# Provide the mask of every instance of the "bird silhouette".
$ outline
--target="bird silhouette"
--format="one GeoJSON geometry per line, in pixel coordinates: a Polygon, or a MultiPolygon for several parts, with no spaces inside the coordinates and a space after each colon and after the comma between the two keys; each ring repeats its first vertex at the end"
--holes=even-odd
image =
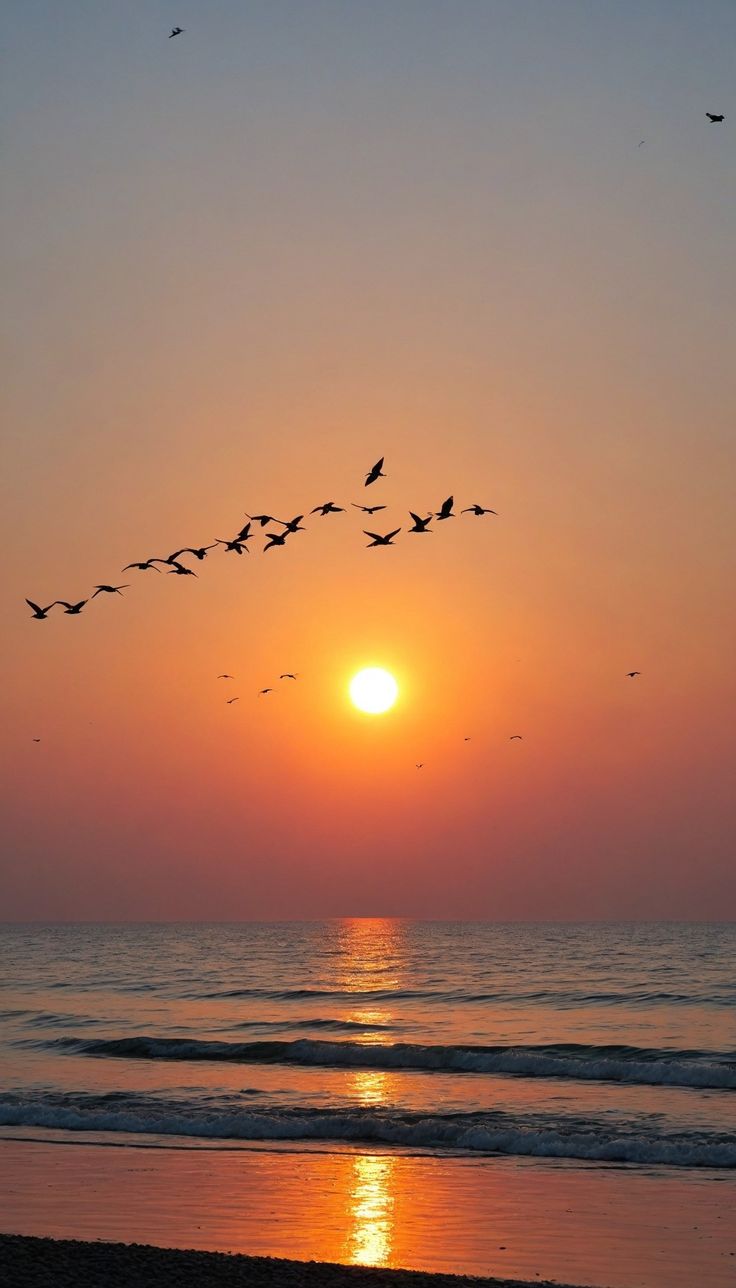
{"type": "Polygon", "coordinates": [[[35,737],[31,740],[35,743],[40,743],[41,739],[36,737],[35,737]]]}
{"type": "Polygon", "coordinates": [[[708,112],[705,112],[711,123],[719,123],[724,122],[725,118],[724,114],[715,114],[708,112]]]}
{"type": "Polygon", "coordinates": [[[418,763],[414,766],[418,769],[420,769],[424,767],[424,762],[420,762],[422,763],[418,763]]]}
{"type": "Polygon", "coordinates": [[[192,576],[197,577],[198,575],[192,570],[179,563],[175,562],[169,570],[169,575],[173,574],[181,576],[192,576]]]}
{"type": "Polygon", "coordinates": [[[286,534],[305,530],[301,524],[301,520],[305,515],[300,514],[288,521],[277,520],[284,528],[286,534]]]}
{"type": "Polygon", "coordinates": [[[509,740],[523,740],[522,736],[520,735],[514,735],[510,736],[509,740]]]}
{"type": "Polygon", "coordinates": [[[217,543],[224,546],[226,552],[231,551],[241,556],[244,550],[248,553],[247,546],[242,542],[236,538],[235,538],[229,541],[221,539],[217,539],[217,543]]]}
{"type": "Polygon", "coordinates": [[[320,513],[323,517],[332,513],[345,512],[343,507],[336,506],[333,501],[328,502],[316,507],[310,512],[311,514],[320,513]]]}
{"type": "Polygon", "coordinates": [[[32,617],[38,620],[45,620],[51,608],[57,604],[63,603],[65,601],[53,601],[51,604],[44,608],[38,605],[26,598],[25,602],[29,605],[33,611],[32,617]]]}
{"type": "Polygon", "coordinates": [[[263,689],[258,692],[258,696],[263,696],[268,694],[274,691],[272,687],[268,687],[263,689]]]}
{"type": "Polygon", "coordinates": [[[626,677],[630,678],[634,678],[640,675],[642,673],[638,671],[633,671],[625,674],[628,676],[626,677]]]}
{"type": "Polygon", "coordinates": [[[178,26],[172,29],[168,38],[170,39],[184,33],[184,29],[178,26]]]}
{"type": "Polygon", "coordinates": [[[644,145],[645,141],[643,138],[637,146],[639,147],[639,148],[644,145]]]}
{"type": "Polygon", "coordinates": [[[452,512],[452,508],[454,503],[454,497],[450,496],[442,503],[440,511],[434,516],[439,520],[444,520],[454,516],[452,512]]]}
{"type": "Polygon", "coordinates": [[[279,679],[287,679],[296,680],[298,677],[297,673],[283,673],[279,675],[279,679]]]}
{"type": "Polygon", "coordinates": [[[284,546],[289,532],[285,530],[283,533],[272,533],[268,534],[268,540],[264,548],[264,552],[275,546],[284,546]]]}
{"type": "Polygon", "coordinates": [[[432,530],[427,527],[433,517],[431,513],[425,518],[423,519],[415,513],[410,511],[410,515],[414,522],[414,526],[406,530],[410,533],[426,533],[432,530]]]}
{"type": "Polygon", "coordinates": [[[85,599],[76,603],[70,603],[67,601],[55,601],[64,606],[65,613],[73,615],[77,615],[80,614],[82,609],[89,600],[85,599]]]}
{"type": "Polygon", "coordinates": [[[496,511],[491,509],[485,508],[477,503],[462,510],[461,513],[473,513],[474,515],[481,516],[487,514],[497,515],[496,511]]]}
{"type": "Polygon", "coordinates": [[[246,517],[254,522],[258,522],[262,527],[272,522],[277,522],[277,520],[272,516],[266,514],[254,515],[252,516],[246,513],[246,517]]]}
{"type": "Polygon", "coordinates": [[[236,678],[228,673],[223,673],[217,676],[218,679],[223,679],[228,680],[236,678]]]}
{"type": "Polygon", "coordinates": [[[234,697],[226,700],[226,704],[230,705],[240,700],[239,697],[234,697]]]}
{"type": "Polygon", "coordinates": [[[363,530],[365,535],[373,538],[366,548],[370,548],[374,546],[388,546],[393,544],[392,538],[396,536],[401,531],[401,527],[385,535],[376,534],[367,530],[363,530]]]}
{"type": "Polygon", "coordinates": [[[386,508],[386,505],[382,505],[366,506],[355,503],[351,503],[352,506],[367,514],[371,515],[386,508]]]}
{"type": "Polygon", "coordinates": [[[209,545],[197,548],[188,547],[179,549],[169,556],[166,562],[172,563],[177,561],[182,554],[188,553],[195,557],[198,561],[203,561],[206,556],[208,551],[216,547],[217,541],[209,545]]]}
{"type": "Polygon", "coordinates": [[[464,741],[467,742],[471,741],[471,737],[470,736],[466,736],[465,738],[464,736],[464,741]]]}
{"type": "Polygon", "coordinates": [[[234,539],[241,543],[246,543],[251,537],[251,521],[244,525],[234,539]]]}
{"type": "Polygon", "coordinates": [[[131,569],[146,570],[150,570],[152,569],[160,572],[161,570],[155,567],[156,563],[161,562],[169,562],[166,560],[157,559],[153,558],[145,561],[134,562],[127,565],[121,570],[124,571],[131,569]]]}
{"type": "Polygon", "coordinates": [[[364,487],[373,483],[379,478],[384,478],[387,476],[381,472],[384,462],[385,457],[382,457],[373,465],[366,476],[364,487]]]}
{"type": "Polygon", "coordinates": [[[101,593],[116,593],[122,595],[122,590],[128,588],[128,584],[124,584],[121,586],[115,586],[104,584],[96,586],[95,590],[91,598],[95,597],[101,593]]]}

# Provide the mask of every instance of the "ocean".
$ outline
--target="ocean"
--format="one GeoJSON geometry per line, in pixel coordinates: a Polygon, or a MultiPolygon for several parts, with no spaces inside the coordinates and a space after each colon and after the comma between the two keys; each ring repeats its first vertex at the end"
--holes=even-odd
{"type": "MultiPolygon", "coordinates": [[[[0,930],[0,1134],[18,1156],[40,1144],[94,1144],[158,1150],[288,1152],[288,1156],[364,1157],[431,1161],[463,1177],[464,1204],[471,1175],[487,1197],[488,1164],[501,1165],[531,1187],[590,1186],[593,1176],[614,1170],[616,1186],[640,1174],[659,1187],[693,1183],[715,1198],[736,1167],[736,927],[728,924],[506,924],[347,919],[316,923],[3,926],[0,930]]],[[[361,1259],[400,1265],[375,1238],[361,1259]]],[[[464,1260],[457,1249],[456,1269],[499,1269],[493,1258],[464,1260]]],[[[730,1248],[717,1245],[723,1264],[730,1248]]]]}

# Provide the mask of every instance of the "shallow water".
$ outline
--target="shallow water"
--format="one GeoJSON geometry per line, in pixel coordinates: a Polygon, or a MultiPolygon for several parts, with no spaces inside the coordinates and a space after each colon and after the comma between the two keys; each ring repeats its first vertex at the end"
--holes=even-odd
{"type": "MultiPolygon", "coordinates": [[[[602,1206],[579,1234],[591,1248],[607,1245],[603,1231],[630,1209],[629,1196],[646,1181],[654,1241],[675,1246],[651,1217],[667,1196],[668,1210],[686,1213],[685,1190],[722,1195],[731,1186],[736,1159],[736,1026],[736,927],[725,925],[507,925],[353,920],[287,925],[3,927],[0,933],[0,1051],[4,1073],[0,1104],[0,1131],[4,1136],[100,1143],[141,1144],[195,1146],[194,1164],[252,1142],[307,1160],[315,1192],[326,1183],[323,1158],[345,1157],[331,1220],[349,1226],[355,1191],[345,1180],[357,1157],[371,1160],[394,1213],[389,1264],[418,1264],[426,1243],[402,1225],[430,1218],[400,1195],[393,1178],[434,1161],[445,1208],[458,1184],[471,1220],[431,1222],[434,1267],[521,1272],[526,1205],[517,1203],[515,1266],[490,1259],[492,1238],[474,1227],[488,1219],[487,1194],[522,1174],[541,1204],[533,1217],[552,1253],[551,1197],[564,1187],[614,1186],[619,1216],[602,1206]]],[[[651,1267],[642,1278],[600,1277],[600,1254],[579,1263],[579,1282],[656,1285],[651,1267]]],[[[239,1216],[237,1248],[303,1254],[261,1244],[267,1224],[239,1216]]],[[[700,1267],[702,1238],[677,1252],[677,1274],[700,1267]]],[[[536,1239],[533,1274],[552,1274],[536,1239]]],[[[284,1186],[290,1173],[281,1156],[277,1165],[269,1183],[284,1186]]],[[[265,1168],[264,1155],[248,1152],[248,1176],[265,1168]]],[[[332,1241],[330,1255],[349,1261],[348,1244],[332,1241]]],[[[29,1161],[38,1146],[13,1142],[29,1161]]],[[[105,1176],[120,1163],[94,1164],[105,1176]]]]}

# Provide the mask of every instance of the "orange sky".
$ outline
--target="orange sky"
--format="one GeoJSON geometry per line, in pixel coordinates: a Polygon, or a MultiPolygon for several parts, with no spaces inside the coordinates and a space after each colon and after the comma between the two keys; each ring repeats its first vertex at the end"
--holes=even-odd
{"type": "Polygon", "coordinates": [[[607,14],[576,3],[540,4],[319,3],[178,5],[185,36],[166,45],[170,5],[109,12],[11,4],[7,46],[6,294],[11,328],[4,367],[3,552],[2,880],[5,917],[282,917],[365,914],[512,918],[736,916],[732,855],[734,742],[733,269],[734,209],[733,6],[711,3],[708,23],[666,4],[621,5],[607,14]],[[326,500],[386,502],[378,532],[437,507],[448,493],[498,509],[499,518],[460,517],[388,550],[365,550],[359,513],[317,518],[283,550],[237,557],[214,551],[193,580],[118,571],[129,561],[232,535],[250,510],[290,516],[326,500]],[[385,717],[360,717],[345,700],[349,676],[366,664],[385,665],[401,681],[401,702],[385,717]],[[82,598],[97,581],[131,581],[124,599],[99,597],[81,617],[32,622],[22,599],[82,598]],[[260,700],[255,694],[285,669],[300,672],[299,683],[260,700]],[[388,477],[363,494],[364,471],[384,453],[388,477]],[[241,702],[226,707],[221,671],[234,672],[241,702]],[[705,110],[726,111],[724,127],[709,127],[705,110]]]}

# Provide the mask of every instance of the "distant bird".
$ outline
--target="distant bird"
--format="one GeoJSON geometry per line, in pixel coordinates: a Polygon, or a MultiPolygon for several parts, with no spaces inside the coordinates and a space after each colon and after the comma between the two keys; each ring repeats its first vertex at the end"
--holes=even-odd
{"type": "Polygon", "coordinates": [[[40,743],[41,739],[35,737],[31,740],[35,743],[40,743]]]}
{"type": "Polygon", "coordinates": [[[444,520],[454,516],[452,512],[452,508],[454,503],[454,497],[450,496],[442,503],[440,511],[434,516],[439,520],[444,520]]]}
{"type": "Polygon", "coordinates": [[[463,738],[465,742],[471,741],[471,737],[469,736],[467,736],[463,738]]]}
{"type": "Polygon", "coordinates": [[[509,740],[513,740],[517,739],[519,740],[523,740],[522,736],[520,735],[513,735],[511,736],[510,736],[509,740]]]}
{"type": "Polygon", "coordinates": [[[215,678],[229,680],[236,678],[228,673],[221,673],[215,678]]]}
{"type": "Polygon", "coordinates": [[[269,523],[278,521],[272,516],[265,514],[256,515],[252,516],[247,514],[246,517],[254,522],[258,522],[261,526],[265,526],[269,523]]]}
{"type": "Polygon", "coordinates": [[[705,112],[711,123],[719,123],[724,122],[725,118],[724,114],[715,114],[708,112],[705,112]]]}
{"type": "Polygon", "coordinates": [[[643,138],[637,146],[640,148],[643,144],[644,146],[645,141],[643,138]]]}
{"type": "Polygon", "coordinates": [[[294,533],[305,530],[301,525],[301,520],[304,516],[302,513],[287,521],[276,520],[281,523],[285,530],[285,534],[290,533],[294,533]]]}
{"type": "Polygon", "coordinates": [[[174,574],[182,576],[192,576],[197,577],[198,575],[192,570],[179,563],[175,562],[169,570],[169,575],[174,574]]]}
{"type": "Polygon", "coordinates": [[[221,539],[217,539],[217,543],[224,546],[226,552],[231,551],[241,556],[244,550],[248,553],[247,546],[246,546],[236,538],[235,539],[228,541],[221,539]]]}
{"type": "Polygon", "coordinates": [[[230,705],[240,700],[239,697],[234,697],[226,700],[226,704],[230,705]]]}
{"type": "Polygon", "coordinates": [[[424,762],[420,763],[417,763],[415,767],[418,769],[420,769],[424,767],[424,762]]]}
{"type": "Polygon", "coordinates": [[[172,29],[168,38],[170,39],[184,33],[184,29],[178,26],[172,29]]]}
{"type": "Polygon", "coordinates": [[[414,525],[406,531],[410,533],[425,533],[432,530],[428,528],[428,526],[433,516],[430,514],[424,519],[413,512],[409,511],[410,515],[414,521],[414,525]]]}
{"type": "Polygon", "coordinates": [[[263,696],[268,694],[274,691],[272,687],[268,687],[263,689],[258,692],[258,696],[263,696]]]}
{"type": "Polygon", "coordinates": [[[167,562],[171,563],[176,562],[179,557],[184,553],[188,553],[194,556],[197,560],[202,561],[206,556],[208,551],[216,547],[217,541],[212,544],[198,548],[181,548],[168,557],[167,562]]]}
{"type": "Polygon", "coordinates": [[[82,609],[89,600],[85,599],[76,603],[70,603],[67,601],[55,601],[64,606],[65,613],[73,615],[77,615],[80,614],[82,609]]]}
{"type": "Polygon", "coordinates": [[[146,570],[155,570],[159,572],[162,571],[160,569],[155,567],[156,563],[161,562],[169,562],[167,561],[153,558],[145,561],[134,562],[127,565],[121,570],[124,571],[131,569],[146,570]]]}
{"type": "Polygon", "coordinates": [[[124,584],[121,586],[115,586],[105,584],[97,586],[91,598],[95,597],[101,593],[116,593],[122,595],[122,590],[128,588],[128,584],[124,584]]]}
{"type": "Polygon", "coordinates": [[[373,483],[379,478],[386,477],[386,475],[382,473],[382,469],[385,458],[381,457],[370,469],[366,477],[364,486],[367,486],[373,483]]]}
{"type": "Polygon", "coordinates": [[[298,677],[297,673],[283,673],[279,675],[279,679],[287,679],[296,680],[298,677]]]}
{"type": "Polygon", "coordinates": [[[376,534],[363,529],[364,533],[373,539],[371,541],[366,548],[370,548],[374,546],[387,546],[393,544],[392,538],[396,536],[401,531],[401,527],[385,535],[376,534]]]}
{"type": "Polygon", "coordinates": [[[328,502],[316,507],[310,512],[311,514],[320,513],[323,517],[331,513],[345,512],[343,507],[336,506],[333,501],[328,502]]]}
{"type": "Polygon", "coordinates": [[[472,513],[477,516],[481,516],[487,514],[497,515],[497,511],[487,508],[485,508],[477,503],[462,510],[461,513],[472,513]]]}
{"type": "Polygon", "coordinates": [[[625,674],[628,676],[626,677],[630,678],[634,678],[640,675],[642,673],[638,671],[633,671],[625,674]]]}
{"type": "Polygon", "coordinates": [[[26,598],[25,602],[32,608],[33,612],[32,617],[38,620],[45,620],[51,608],[57,604],[64,602],[62,601],[54,601],[49,605],[47,607],[43,608],[26,598]]]}
{"type": "Polygon", "coordinates": [[[283,533],[272,533],[268,534],[268,541],[264,547],[264,552],[275,546],[284,546],[289,532],[285,530],[283,533]]]}
{"type": "Polygon", "coordinates": [[[355,503],[350,504],[355,508],[357,508],[363,512],[371,515],[386,508],[386,505],[365,506],[355,503]]]}
{"type": "Polygon", "coordinates": [[[250,521],[245,525],[244,525],[234,539],[237,541],[243,543],[250,539],[251,534],[250,530],[252,525],[250,521]]]}

